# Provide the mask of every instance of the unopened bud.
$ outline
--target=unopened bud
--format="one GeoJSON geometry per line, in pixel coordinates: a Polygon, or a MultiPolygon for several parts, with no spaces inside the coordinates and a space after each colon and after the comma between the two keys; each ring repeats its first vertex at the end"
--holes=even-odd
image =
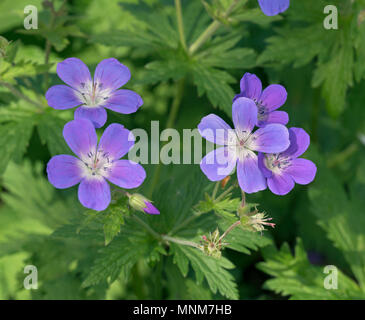
{"type": "Polygon", "coordinates": [[[224,189],[227,184],[231,178],[232,177],[228,176],[226,177],[222,180],[221,181],[221,188],[224,189]]]}
{"type": "Polygon", "coordinates": [[[130,194],[132,195],[128,195],[129,199],[129,203],[132,208],[138,211],[139,211],[150,214],[160,214],[159,210],[153,205],[151,201],[142,195],[140,194],[130,194]]]}

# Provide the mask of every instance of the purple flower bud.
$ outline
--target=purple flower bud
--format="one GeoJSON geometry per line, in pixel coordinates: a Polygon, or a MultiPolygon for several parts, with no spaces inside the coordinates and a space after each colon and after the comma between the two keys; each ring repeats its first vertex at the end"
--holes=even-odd
{"type": "Polygon", "coordinates": [[[151,202],[147,201],[144,202],[146,206],[143,210],[145,213],[152,214],[160,214],[159,210],[153,205],[152,204],[151,202]]]}
{"type": "Polygon", "coordinates": [[[139,211],[150,214],[160,214],[159,210],[154,206],[153,206],[151,201],[142,195],[140,194],[128,194],[129,199],[129,203],[132,208],[138,211],[139,211]]]}

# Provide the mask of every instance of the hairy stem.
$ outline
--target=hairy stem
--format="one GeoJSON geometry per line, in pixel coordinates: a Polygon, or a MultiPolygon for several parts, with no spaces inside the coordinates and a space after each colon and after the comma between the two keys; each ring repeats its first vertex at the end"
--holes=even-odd
{"type": "Polygon", "coordinates": [[[181,44],[185,51],[187,50],[187,46],[184,32],[184,28],[183,21],[182,12],[181,1],[179,0],[175,0],[175,4],[177,19],[178,31],[181,44]]]}
{"type": "Polygon", "coordinates": [[[156,238],[159,239],[161,239],[161,235],[154,230],[147,224],[141,219],[138,216],[134,215],[133,214],[132,219],[133,219],[146,229],[148,232],[156,238]]]}
{"type": "Polygon", "coordinates": [[[16,87],[9,83],[2,81],[0,81],[0,86],[4,86],[5,87],[15,96],[31,104],[36,106],[41,109],[43,109],[44,106],[36,101],[33,100],[25,95],[19,90],[16,87]]]}
{"type": "Polygon", "coordinates": [[[232,185],[226,190],[218,196],[215,200],[217,202],[219,202],[221,200],[227,195],[234,189],[236,185],[234,185],[236,184],[232,185]]]}
{"type": "MultiPolygon", "coordinates": [[[[166,124],[166,128],[170,128],[174,125],[183,96],[183,95],[185,80],[186,79],[182,78],[176,84],[176,94],[174,98],[166,124]]],[[[151,185],[147,194],[150,199],[154,190],[158,182],[161,170],[161,163],[159,162],[154,172],[152,179],[151,185]]],[[[163,143],[166,144],[167,142],[163,143]]]]}
{"type": "MultiPolygon", "coordinates": [[[[48,26],[50,30],[52,29],[56,21],[57,16],[58,16],[62,15],[65,8],[65,6],[67,2],[68,1],[64,0],[61,5],[58,11],[55,10],[53,2],[49,6],[49,8],[51,12],[51,16],[49,26],[48,26]]],[[[47,65],[49,62],[49,58],[51,51],[52,45],[50,41],[46,38],[45,51],[45,56],[44,63],[47,65]]],[[[47,69],[44,74],[44,84],[46,90],[48,87],[49,77],[49,73],[47,69]]]]}
{"type": "Polygon", "coordinates": [[[241,221],[237,221],[231,225],[222,235],[219,239],[219,241],[223,240],[232,230],[241,224],[241,221]]]}
{"type": "MultiPolygon", "coordinates": [[[[220,21],[216,20],[214,21],[213,21],[199,37],[194,43],[190,46],[189,51],[190,54],[194,54],[206,41],[208,41],[221,25],[222,24],[220,21]]],[[[223,18],[227,18],[232,12],[235,8],[236,6],[239,2],[239,0],[234,0],[228,9],[224,12],[222,16],[223,18]]]]}
{"type": "MultiPolygon", "coordinates": [[[[45,57],[44,62],[46,66],[49,62],[49,58],[51,49],[51,44],[49,40],[46,40],[45,51],[45,57]]],[[[44,85],[47,90],[48,87],[49,77],[49,73],[47,69],[44,74],[44,85]]]]}
{"type": "Polygon", "coordinates": [[[190,54],[194,54],[206,41],[210,39],[213,34],[215,33],[222,23],[216,20],[212,22],[207,28],[191,46],[190,45],[189,52],[190,54]]]}
{"type": "Polygon", "coordinates": [[[162,238],[167,241],[169,242],[173,242],[179,244],[187,246],[196,247],[194,248],[200,249],[200,246],[197,244],[191,241],[184,240],[172,237],[165,235],[163,235],[162,238]]]}
{"type": "Polygon", "coordinates": [[[245,207],[246,203],[246,196],[244,191],[242,190],[241,189],[242,197],[241,206],[242,208],[245,207]]]}
{"type": "Polygon", "coordinates": [[[214,188],[212,195],[212,200],[214,201],[217,194],[220,182],[221,181],[217,181],[214,188]]]}
{"type": "Polygon", "coordinates": [[[185,78],[183,78],[179,80],[176,85],[176,94],[170,111],[168,119],[166,124],[166,128],[168,128],[173,127],[173,126],[175,122],[178,111],[182,101],[184,88],[185,82],[185,78]]]}

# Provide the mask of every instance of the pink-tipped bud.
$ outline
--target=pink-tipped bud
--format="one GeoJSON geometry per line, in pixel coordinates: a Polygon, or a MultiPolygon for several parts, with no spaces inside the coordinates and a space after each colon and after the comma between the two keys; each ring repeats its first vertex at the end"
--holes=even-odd
{"type": "Polygon", "coordinates": [[[139,211],[150,214],[160,214],[159,210],[153,205],[151,201],[142,195],[140,194],[128,194],[129,199],[129,203],[132,208],[138,211],[139,211]]]}
{"type": "Polygon", "coordinates": [[[152,204],[151,202],[147,201],[145,201],[145,203],[146,207],[142,210],[146,213],[151,214],[160,214],[159,210],[153,205],[152,204]]]}

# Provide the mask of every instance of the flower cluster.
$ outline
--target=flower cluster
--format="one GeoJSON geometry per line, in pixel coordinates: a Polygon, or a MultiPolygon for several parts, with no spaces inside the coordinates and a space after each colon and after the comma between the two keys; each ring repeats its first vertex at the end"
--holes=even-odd
{"type": "MultiPolygon", "coordinates": [[[[47,166],[48,179],[54,187],[62,189],[71,187],[79,183],[78,198],[83,206],[99,211],[105,210],[111,202],[111,194],[110,187],[107,181],[123,189],[131,189],[139,187],[147,176],[143,166],[128,160],[121,160],[133,146],[135,139],[132,133],[120,124],[111,124],[106,128],[101,137],[99,143],[95,128],[99,128],[105,124],[107,116],[105,108],[124,113],[133,113],[144,103],[139,95],[129,90],[116,90],[130,80],[130,70],[113,58],[101,61],[96,68],[93,81],[87,66],[80,60],[76,58],[68,58],[57,65],[57,72],[60,78],[68,85],[57,85],[50,88],[45,95],[50,106],[56,109],[66,109],[80,106],[75,112],[75,119],[67,123],[63,130],[63,135],[67,144],[75,155],[58,155],[51,158],[47,166]]],[[[142,196],[144,202],[142,208],[144,213],[159,214],[158,210],[152,205],[150,201],[142,196]]],[[[139,199],[140,197],[127,194],[130,198],[139,199]]]]}
{"type": "Polygon", "coordinates": [[[264,14],[268,16],[272,16],[277,15],[285,11],[289,8],[290,2],[290,0],[258,0],[260,7],[264,14]]]}
{"type": "Polygon", "coordinates": [[[222,146],[207,154],[202,160],[200,166],[205,175],[212,181],[219,181],[231,174],[235,167],[237,168],[237,177],[240,188],[247,193],[254,193],[268,188],[277,195],[284,195],[293,189],[295,183],[302,184],[307,184],[314,180],[316,172],[316,167],[312,161],[299,158],[308,148],[310,141],[309,135],[303,129],[297,128],[287,129],[288,116],[286,112],[276,110],[285,103],[287,96],[285,88],[280,85],[271,85],[263,91],[260,79],[255,75],[246,73],[240,81],[241,92],[233,98],[232,117],[235,129],[231,128],[224,120],[213,114],[204,117],[198,126],[199,132],[206,140],[222,146]],[[255,126],[260,127],[254,131],[255,126]]]}

